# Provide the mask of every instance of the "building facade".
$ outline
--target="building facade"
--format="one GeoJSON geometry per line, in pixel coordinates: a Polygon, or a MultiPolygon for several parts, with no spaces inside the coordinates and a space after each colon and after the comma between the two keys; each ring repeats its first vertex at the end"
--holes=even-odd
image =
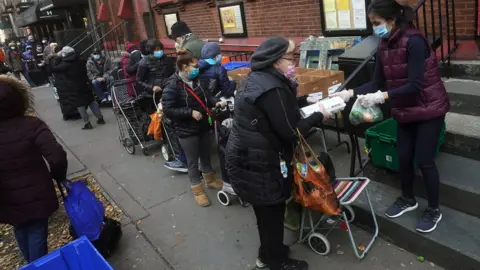
{"type": "MultiPolygon", "coordinates": [[[[129,22],[126,27],[127,39],[132,40],[139,40],[149,38],[158,38],[169,48],[173,48],[173,42],[169,39],[168,26],[177,20],[185,21],[194,33],[198,35],[203,39],[218,41],[220,37],[224,37],[223,48],[228,47],[234,50],[249,50],[250,46],[254,47],[267,37],[274,35],[280,35],[298,40],[302,40],[311,35],[316,36],[322,35],[322,23],[325,23],[322,17],[322,8],[323,0],[90,0],[96,11],[98,19],[106,21],[112,26],[118,24],[123,19],[129,22]],[[228,33],[228,18],[221,18],[222,14],[230,16],[229,11],[237,22],[242,20],[243,28],[233,33],[228,33]],[[241,4],[241,8],[232,9],[236,4],[241,4]],[[222,13],[226,7],[226,13],[222,13]]],[[[455,23],[457,38],[462,39],[475,39],[478,34],[478,0],[455,0],[455,23]]],[[[452,0],[428,1],[432,3],[436,13],[440,7],[442,17],[446,16],[446,4],[452,0]]],[[[430,34],[434,29],[438,32],[439,19],[432,21],[427,18],[426,23],[430,34]]],[[[420,0],[402,0],[414,7],[420,0]]],[[[451,35],[453,32],[452,11],[449,15],[451,35]]],[[[446,35],[447,20],[443,18],[443,29],[446,35]]],[[[429,17],[431,6],[426,6],[425,13],[429,17]]],[[[424,23],[421,15],[419,19],[422,29],[424,23]]],[[[341,2],[349,2],[352,0],[345,0],[341,2]]]]}

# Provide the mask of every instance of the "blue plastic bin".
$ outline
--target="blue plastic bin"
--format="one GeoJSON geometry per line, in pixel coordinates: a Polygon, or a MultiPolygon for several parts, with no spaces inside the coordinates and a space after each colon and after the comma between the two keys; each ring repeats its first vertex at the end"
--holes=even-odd
{"type": "Polygon", "coordinates": [[[58,249],[35,261],[21,268],[20,270],[113,270],[113,269],[84,235],[82,237],[58,249]]]}
{"type": "Polygon", "coordinates": [[[237,61],[239,62],[230,62],[226,63],[223,65],[227,71],[228,72],[237,69],[242,68],[246,68],[250,67],[250,63],[248,62],[243,62],[237,61]]]}

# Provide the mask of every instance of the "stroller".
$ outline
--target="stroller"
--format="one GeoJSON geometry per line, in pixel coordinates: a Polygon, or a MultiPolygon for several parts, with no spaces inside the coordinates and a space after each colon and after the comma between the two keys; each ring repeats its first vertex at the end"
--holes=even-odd
{"type": "Polygon", "coordinates": [[[113,110],[118,123],[120,133],[119,140],[125,148],[128,153],[134,155],[136,151],[136,146],[140,146],[144,155],[149,155],[148,150],[151,147],[157,144],[157,143],[152,136],[147,135],[148,128],[151,120],[149,112],[144,109],[140,104],[145,102],[146,96],[142,95],[131,97],[128,94],[127,87],[134,83],[128,80],[118,80],[111,83],[112,101],[113,110]]]}
{"type": "Polygon", "coordinates": [[[231,130],[233,122],[233,118],[234,102],[233,98],[229,99],[226,99],[228,105],[226,109],[223,110],[219,109],[214,109],[215,119],[215,134],[217,142],[219,160],[221,169],[222,179],[224,183],[222,190],[217,192],[217,198],[220,203],[225,206],[230,206],[234,198],[237,198],[243,207],[247,207],[251,204],[243,201],[240,197],[238,197],[235,193],[233,189],[230,184],[226,171],[225,164],[225,157],[226,147],[231,130]]]}

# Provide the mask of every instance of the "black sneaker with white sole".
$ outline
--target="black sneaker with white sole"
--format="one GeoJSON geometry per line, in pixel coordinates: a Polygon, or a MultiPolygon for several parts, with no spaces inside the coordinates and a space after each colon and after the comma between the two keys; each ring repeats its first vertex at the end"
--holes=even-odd
{"type": "Polygon", "coordinates": [[[399,217],[405,213],[407,212],[416,210],[418,208],[418,204],[415,199],[409,199],[402,196],[397,198],[397,199],[391,207],[389,207],[385,213],[386,216],[390,218],[395,218],[399,217]]]}
{"type": "Polygon", "coordinates": [[[442,214],[440,210],[441,209],[435,208],[437,209],[428,207],[425,211],[421,219],[417,222],[416,229],[418,232],[427,233],[434,231],[436,228],[438,223],[442,218],[442,214]]]}

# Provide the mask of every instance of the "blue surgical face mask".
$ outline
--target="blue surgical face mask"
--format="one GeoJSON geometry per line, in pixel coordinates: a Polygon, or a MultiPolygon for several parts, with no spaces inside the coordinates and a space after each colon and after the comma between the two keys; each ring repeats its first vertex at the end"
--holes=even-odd
{"type": "Polygon", "coordinates": [[[188,75],[188,78],[192,80],[198,77],[199,73],[199,69],[198,68],[194,68],[188,75]]]}
{"type": "Polygon", "coordinates": [[[93,55],[93,59],[96,60],[100,60],[101,59],[101,55],[93,55]]]}
{"type": "Polygon", "coordinates": [[[390,36],[391,30],[392,29],[388,29],[386,23],[384,23],[374,27],[374,32],[377,37],[382,38],[388,38],[390,36]]]}
{"type": "Polygon", "coordinates": [[[163,50],[159,50],[161,51],[155,51],[153,54],[154,57],[158,59],[162,57],[164,54],[163,50]]]}

